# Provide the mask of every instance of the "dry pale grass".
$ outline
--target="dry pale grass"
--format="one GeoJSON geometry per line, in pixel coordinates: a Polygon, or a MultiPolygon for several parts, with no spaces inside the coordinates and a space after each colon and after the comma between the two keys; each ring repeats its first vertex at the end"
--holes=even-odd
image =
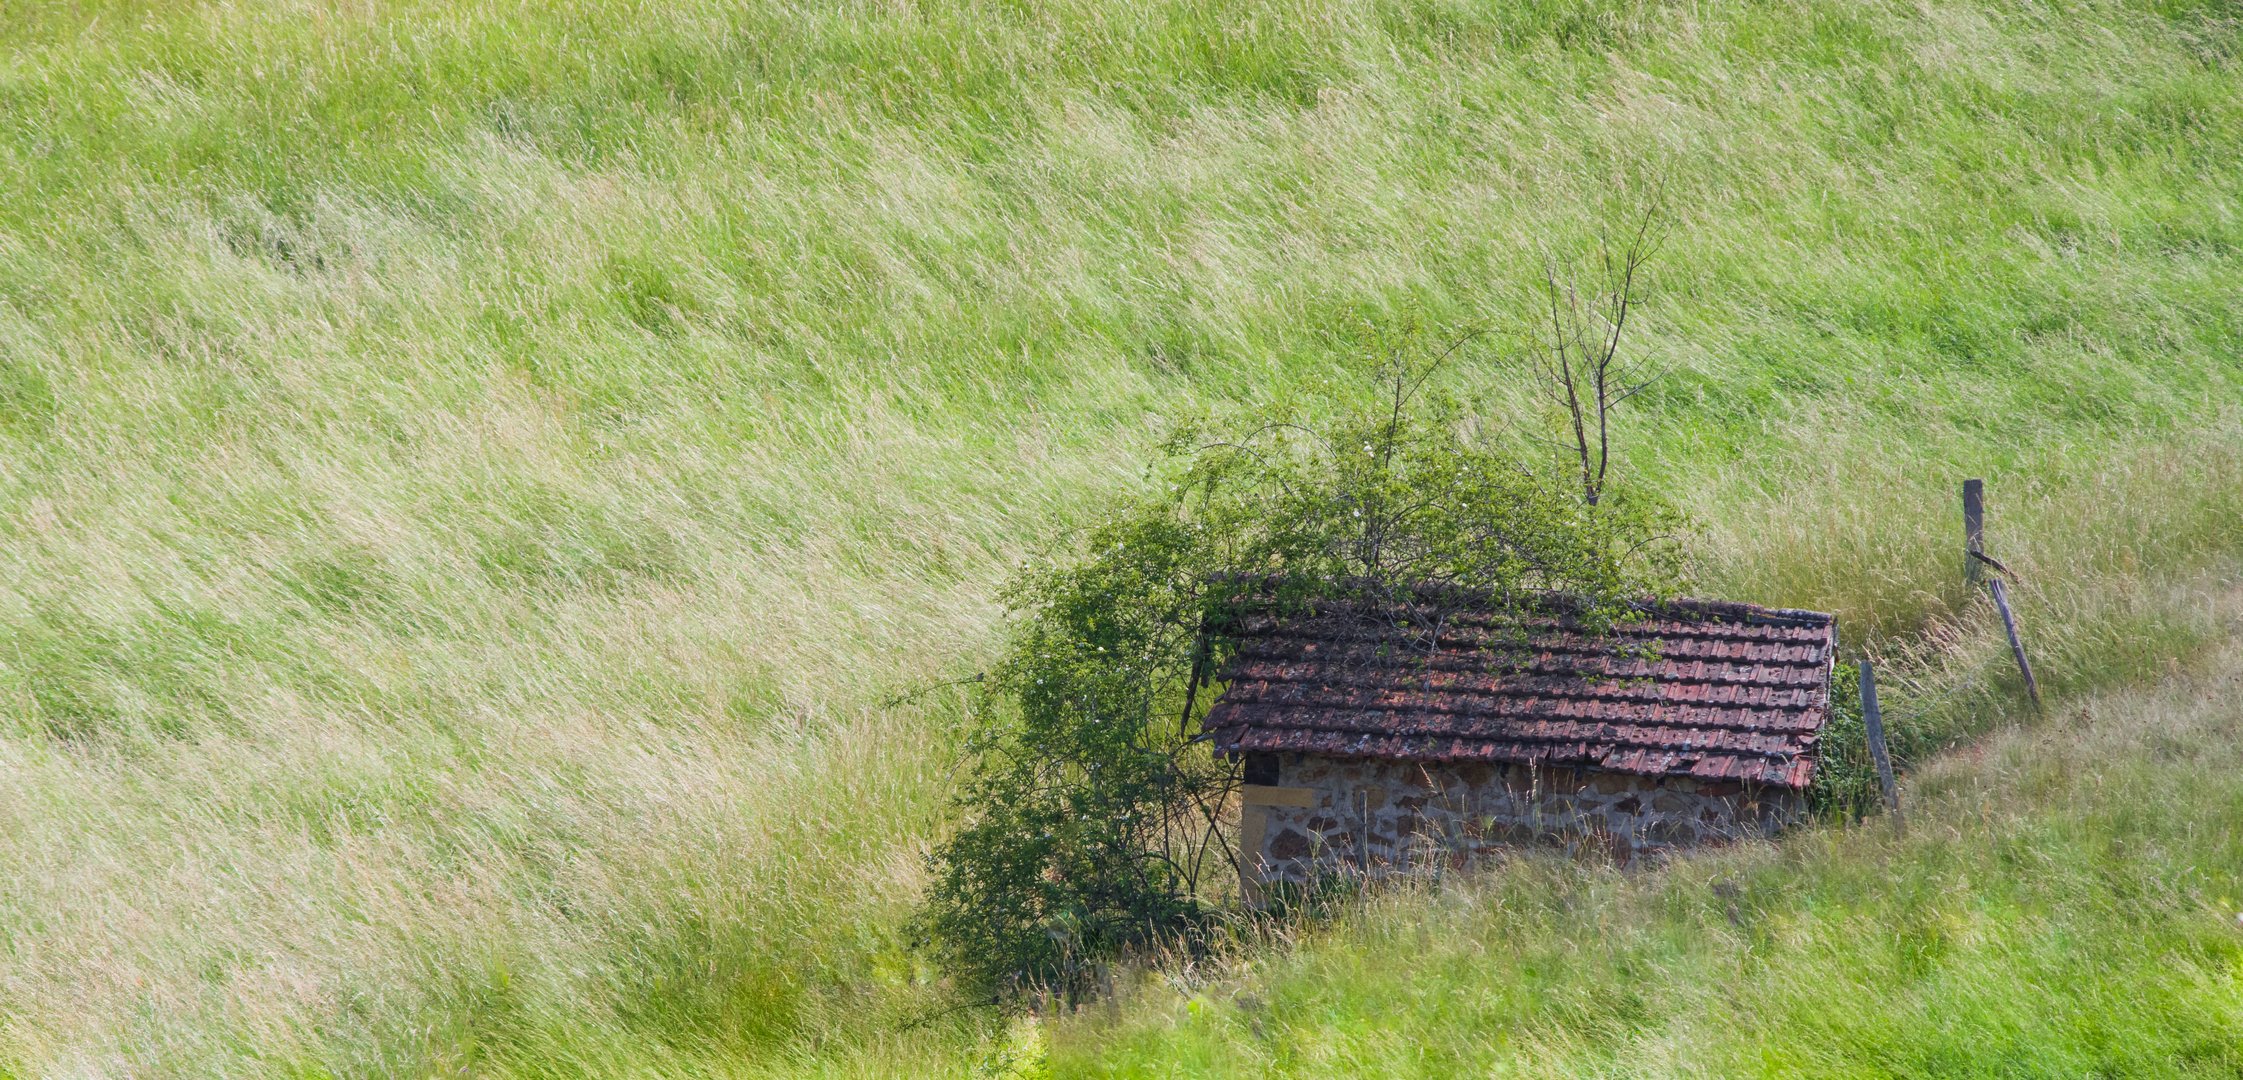
{"type": "MultiPolygon", "coordinates": [[[[1708,590],[1841,611],[1851,640],[1900,653],[1907,634],[1944,627],[1904,708],[1961,733],[2002,696],[2000,654],[1954,584],[1952,485],[1989,477],[1995,553],[2022,571],[2028,623],[2052,685],[2068,694],[2186,664],[2210,631],[2164,583],[2215,571],[2238,533],[2238,369],[2230,321],[2242,128],[2231,25],[2217,10],[2037,12],[1963,3],[1481,8],[1414,2],[743,5],[577,2],[533,10],[449,0],[378,7],[310,4],[10,9],[0,107],[0,1071],[25,1075],[816,1072],[917,1075],[972,1066],[1003,1043],[970,1014],[909,1026],[944,997],[901,930],[939,814],[962,704],[950,690],[891,699],[973,669],[997,627],[996,583],[1140,478],[1138,451],[1175,415],[1320,387],[1363,325],[1503,321],[1546,251],[1573,252],[1645,172],[1666,174],[1672,235],[1639,343],[1670,366],[1628,433],[1629,475],[1695,512],[1708,590]]],[[[1529,421],[1515,369],[1489,355],[1460,374],[1498,423],[1529,421]]]]}

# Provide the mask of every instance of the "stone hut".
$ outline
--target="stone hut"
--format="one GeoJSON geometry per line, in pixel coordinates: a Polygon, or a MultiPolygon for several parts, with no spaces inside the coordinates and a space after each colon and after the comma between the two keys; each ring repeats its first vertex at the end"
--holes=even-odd
{"type": "Polygon", "coordinates": [[[1829,709],[1836,633],[1831,615],[1708,600],[1647,605],[1605,634],[1589,634],[1564,613],[1535,615],[1516,627],[1463,618],[1416,648],[1381,647],[1379,630],[1339,613],[1243,618],[1227,688],[1205,722],[1218,751],[1244,758],[1241,867],[1249,900],[1274,883],[1306,884],[1328,876],[1469,865],[1475,858],[1513,845],[1538,845],[1628,860],[1660,850],[1770,834],[1802,815],[1829,709]]]}

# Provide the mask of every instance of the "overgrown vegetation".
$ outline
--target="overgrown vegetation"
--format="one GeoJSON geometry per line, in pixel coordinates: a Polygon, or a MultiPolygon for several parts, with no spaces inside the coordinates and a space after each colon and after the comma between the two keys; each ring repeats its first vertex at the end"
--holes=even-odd
{"type": "MultiPolygon", "coordinates": [[[[1625,1076],[2228,1077],[2243,1069],[2243,928],[2243,835],[2215,823],[2243,808],[2243,755],[2232,735],[2242,659],[2230,643],[2213,662],[2217,677],[2177,679],[2157,691],[2072,698],[2042,730],[1998,733],[1970,755],[1929,763],[1910,779],[1907,833],[1878,822],[1799,833],[1781,844],[1708,852],[1657,874],[1629,874],[1557,860],[1525,859],[1470,885],[1369,899],[1342,912],[1338,924],[1178,979],[1129,985],[1114,1020],[1078,1019],[1053,1039],[1049,1073],[1057,1077],[1248,1076],[1625,1076]]],[[[2229,632],[2243,624],[2243,597],[2231,592],[2201,614],[2229,632]]]]}
{"type": "Polygon", "coordinates": [[[1566,596],[1591,632],[1626,614],[1631,602],[1671,592],[1682,564],[1674,514],[1651,497],[1603,487],[1579,488],[1568,469],[1550,469],[1486,431],[1441,380],[1469,337],[1428,350],[1416,336],[1395,342],[1367,373],[1378,394],[1362,407],[1357,394],[1256,411],[1235,433],[1187,424],[1167,441],[1151,492],[1087,533],[1083,551],[1026,567],[1006,595],[1019,618],[1006,654],[984,684],[987,722],[967,743],[974,769],[955,805],[969,823],[939,849],[924,923],[954,970],[979,991],[1055,990],[1071,999],[1093,973],[1130,950],[1191,943],[1238,871],[1227,808],[1236,770],[1209,751],[1200,724],[1232,652],[1228,630],[1244,619],[1316,608],[1358,619],[1383,649],[1428,651],[1457,616],[1514,619],[1552,592],[1566,596]]]}
{"type": "MultiPolygon", "coordinates": [[[[1345,362],[1334,328],[1533,309],[1536,246],[1588,246],[1610,178],[1648,159],[1668,166],[1659,303],[1628,332],[1668,373],[1636,396],[1616,461],[1699,523],[1697,586],[1712,595],[1838,612],[1845,646],[1883,656],[1888,720],[1930,753],[2006,722],[2018,697],[1998,633],[1959,580],[1955,481],[1988,478],[1990,551],[2018,572],[2021,616],[2052,706],[2233,661],[2205,651],[2243,527],[2243,378],[2233,283],[2243,278],[2243,54],[2231,5],[2180,0],[2053,7],[1975,1],[1457,4],[1431,0],[1055,0],[1045,3],[481,3],[127,5],[11,4],[0,32],[0,1072],[31,1075],[939,1075],[1082,1043],[1084,1068],[1237,1069],[1182,1022],[1191,997],[1134,999],[1119,1035],[960,1012],[903,932],[947,811],[969,694],[897,694],[979,670],[1002,649],[1000,587],[1021,561],[1147,488],[1139,464],[1170,418],[1308,392],[1345,362]]],[[[1871,829],[1815,831],[1751,852],[1789,884],[1740,895],[1746,925],[1654,920],[1600,889],[1452,895],[1459,922],[1399,896],[1293,969],[1285,1022],[1202,1003],[1230,1049],[1263,1030],[1301,1047],[1294,1070],[1409,1075],[1408,1047],[1489,1071],[1508,1032],[1532,1031],[1560,1074],[1836,1072],[1871,1032],[1956,1058],[1876,1058],[1895,1072],[1950,1073],[1987,1030],[2165,1054],[2234,1015],[2205,922],[2156,883],[2193,866],[2217,899],[2235,817],[2216,694],[2183,724],[2162,695],[2130,692],[2096,704],[2098,772],[2056,741],[1939,762],[1960,792],[1885,863],[1871,829]],[[1597,942],[1735,943],[1734,950],[1595,952],[1597,942]],[[2071,866],[2038,895],[2039,845],[2071,866]]],[[[1516,369],[1476,368],[1459,388],[1514,425],[1539,406],[1516,369]]],[[[1643,896],[1706,904],[1720,860],[1643,881],[1643,896]]],[[[2019,1051],[1986,1067],[2079,1075],[2093,1060],[2019,1051]]]]}

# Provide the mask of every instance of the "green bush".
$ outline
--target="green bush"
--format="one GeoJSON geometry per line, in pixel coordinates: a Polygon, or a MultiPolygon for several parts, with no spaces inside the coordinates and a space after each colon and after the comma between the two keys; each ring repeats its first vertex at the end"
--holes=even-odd
{"type": "Polygon", "coordinates": [[[1858,664],[1846,662],[1836,663],[1832,685],[1830,714],[1820,739],[1820,754],[1809,796],[1814,809],[1828,817],[1854,820],[1876,809],[1880,798],[1879,783],[1868,747],[1860,704],[1858,664]]]}
{"type": "Polygon", "coordinates": [[[1380,393],[1254,413],[1233,434],[1190,423],[1166,443],[1156,494],[1117,509],[1070,558],[1024,567],[1006,597],[1017,617],[1007,653],[982,683],[984,719],[969,747],[973,768],[956,801],[967,823],[935,853],[935,879],[920,919],[930,941],[964,983],[1003,999],[1034,989],[1076,993],[1104,962],[1133,949],[1195,941],[1236,864],[1222,810],[1234,780],[1230,764],[1210,753],[1199,727],[1232,650],[1225,629],[1255,610],[1347,612],[1366,621],[1388,648],[1424,649],[1455,614],[1504,615],[1551,590],[1575,597],[1588,624],[1602,627],[1642,595],[1671,588],[1679,574],[1672,515],[1654,502],[1611,492],[1591,503],[1564,469],[1545,469],[1473,434],[1457,397],[1428,388],[1441,363],[1388,359],[1371,375],[1380,393]]]}

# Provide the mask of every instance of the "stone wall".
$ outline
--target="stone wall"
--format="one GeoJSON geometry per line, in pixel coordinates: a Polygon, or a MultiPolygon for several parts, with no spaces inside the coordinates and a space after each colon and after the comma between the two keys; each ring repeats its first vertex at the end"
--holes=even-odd
{"type": "Polygon", "coordinates": [[[1521,846],[1541,846],[1576,854],[1597,853],[1625,861],[1667,849],[1770,834],[1802,815],[1805,801],[1800,792],[1678,778],[1656,779],[1616,773],[1473,763],[1431,763],[1341,759],[1278,754],[1274,778],[1262,761],[1259,778],[1276,782],[1246,787],[1241,829],[1250,897],[1262,883],[1306,883],[1323,876],[1466,867],[1477,857],[1521,846]]]}

